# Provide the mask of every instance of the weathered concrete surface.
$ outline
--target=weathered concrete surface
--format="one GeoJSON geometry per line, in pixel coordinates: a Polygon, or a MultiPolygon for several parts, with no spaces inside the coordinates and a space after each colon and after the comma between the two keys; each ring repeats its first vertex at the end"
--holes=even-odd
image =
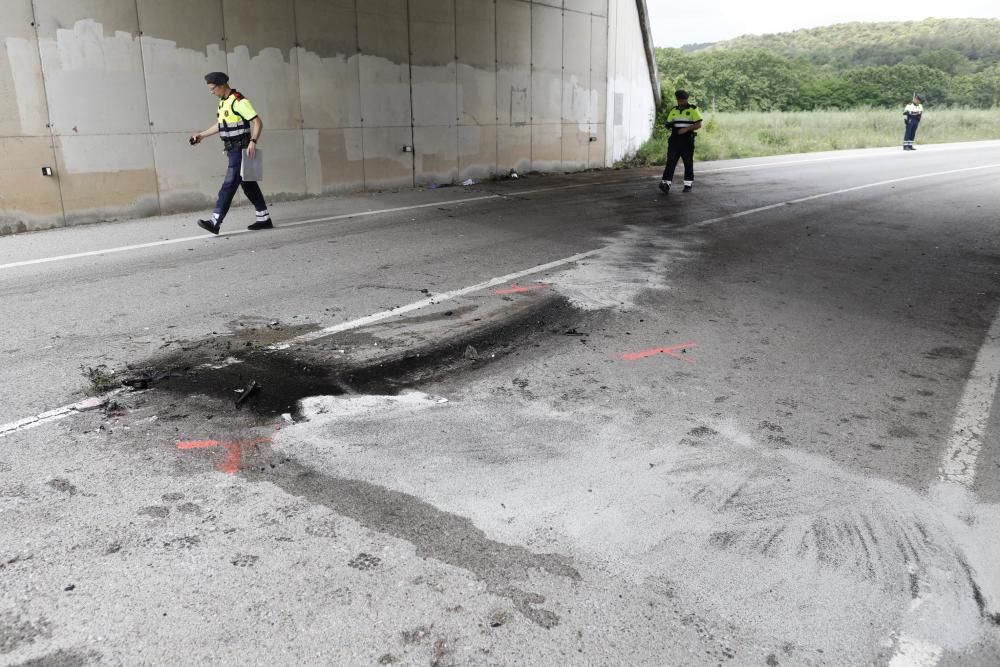
{"type": "MultiPolygon", "coordinates": [[[[628,88],[636,75],[648,87],[634,66],[641,44],[625,0],[536,1],[522,0],[379,0],[371,2],[299,0],[208,1],[92,0],[73,2],[13,0],[0,22],[1,143],[12,139],[23,160],[2,173],[5,199],[0,204],[0,232],[5,233],[102,220],[207,208],[214,199],[224,162],[206,150],[186,151],[185,136],[211,125],[215,106],[201,79],[206,71],[226,70],[235,86],[251,99],[264,121],[265,193],[274,201],[355,190],[480,180],[512,170],[569,171],[608,165],[607,87],[628,88]],[[616,70],[608,77],[608,16],[612,16],[616,70]],[[41,144],[20,140],[53,136],[49,158],[41,144]],[[42,180],[42,166],[56,169],[51,180],[42,180]]],[[[631,120],[616,131],[615,151],[627,150],[617,144],[644,138],[650,130],[631,120]]]]}
{"type": "Polygon", "coordinates": [[[157,219],[2,238],[0,254],[22,262],[89,250],[93,256],[0,269],[3,423],[80,398],[83,365],[169,367],[172,376],[111,406],[0,439],[0,662],[364,664],[886,665],[915,639],[939,651],[938,665],[993,665],[1000,659],[1000,486],[997,411],[985,422],[975,479],[965,486],[942,484],[939,470],[965,394],[998,313],[996,220],[1000,143],[847,152],[699,165],[695,193],[659,195],[655,169],[542,177],[467,189],[449,187],[276,205],[279,227],[273,232],[191,236],[190,221],[157,219]],[[440,303],[277,351],[267,346],[437,295],[440,303]],[[593,250],[585,259],[443,300],[442,293],[593,250]],[[234,392],[253,377],[264,386],[237,411],[234,392]],[[180,240],[112,254],[111,247],[180,240]],[[281,416],[306,396],[296,421],[281,416]]]}

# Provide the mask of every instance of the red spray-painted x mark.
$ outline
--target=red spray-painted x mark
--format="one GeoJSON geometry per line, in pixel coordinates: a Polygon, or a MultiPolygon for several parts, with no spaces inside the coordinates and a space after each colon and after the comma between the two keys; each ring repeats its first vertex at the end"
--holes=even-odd
{"type": "Polygon", "coordinates": [[[273,442],[271,438],[256,438],[252,440],[227,442],[222,442],[214,440],[195,441],[177,442],[177,448],[181,450],[204,449],[219,447],[225,447],[228,456],[216,466],[222,471],[231,475],[236,474],[240,468],[242,459],[242,450],[244,445],[254,445],[273,442]]]}

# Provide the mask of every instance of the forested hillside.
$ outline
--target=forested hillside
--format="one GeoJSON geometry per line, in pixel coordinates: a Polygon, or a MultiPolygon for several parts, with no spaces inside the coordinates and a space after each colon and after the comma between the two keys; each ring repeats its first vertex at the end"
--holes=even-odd
{"type": "Polygon", "coordinates": [[[868,105],[878,107],[902,107],[914,92],[921,92],[929,106],[955,106],[989,108],[1000,106],[1000,19],[929,19],[917,22],[883,23],[851,23],[771,35],[742,37],[719,43],[681,49],[657,49],[657,61],[666,96],[677,87],[687,88],[702,106],[721,111],[842,109],[868,105]]]}

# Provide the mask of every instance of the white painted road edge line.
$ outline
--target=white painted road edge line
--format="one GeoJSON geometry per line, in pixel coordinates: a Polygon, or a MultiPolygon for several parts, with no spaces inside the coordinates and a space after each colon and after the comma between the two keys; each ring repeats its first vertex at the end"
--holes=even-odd
{"type": "MultiPolygon", "coordinates": [[[[954,484],[970,489],[975,478],[977,461],[996,395],[1000,373],[1000,312],[997,312],[985,336],[956,409],[946,451],[943,457],[939,473],[939,482],[954,484]]],[[[899,637],[895,654],[889,663],[889,667],[936,667],[943,653],[941,648],[905,634],[899,637]]]]}
{"type": "Polygon", "coordinates": [[[799,198],[746,210],[707,220],[696,223],[697,226],[704,226],[790,205],[798,204],[847,193],[908,181],[990,169],[1000,168],[1000,163],[921,174],[880,181],[799,198]]]}
{"type": "Polygon", "coordinates": [[[337,333],[362,327],[379,321],[443,302],[468,294],[506,283],[528,275],[539,273],[590,257],[598,253],[601,249],[596,249],[498,277],[473,285],[443,293],[393,309],[379,312],[362,318],[317,330],[288,340],[283,343],[269,346],[271,350],[284,350],[296,345],[305,343],[337,333]]]}
{"type": "Polygon", "coordinates": [[[109,399],[126,390],[122,389],[117,389],[97,397],[92,397],[76,403],[58,408],[0,426],[0,438],[13,433],[26,430],[57,421],[78,413],[95,409],[105,404],[109,399]]]}
{"type": "MultiPolygon", "coordinates": [[[[452,200],[365,211],[360,211],[291,222],[281,224],[280,228],[287,228],[333,221],[367,217],[428,208],[470,203],[489,200],[502,199],[512,196],[521,196],[553,191],[586,187],[600,187],[631,183],[641,183],[648,179],[640,181],[631,179],[618,181],[564,185],[507,193],[498,193],[452,200]]],[[[215,238],[211,235],[201,234],[197,236],[191,236],[70,254],[0,264],[0,270],[117,253],[189,242],[203,242],[215,238]]],[[[251,230],[234,230],[220,233],[219,236],[233,236],[251,233],[251,230]]]]}
{"type": "Polygon", "coordinates": [[[997,314],[988,331],[975,361],[956,411],[946,453],[940,471],[940,481],[957,483],[971,488],[975,476],[977,459],[982,445],[982,440],[995,399],[1000,371],[1000,313],[997,314]]]}

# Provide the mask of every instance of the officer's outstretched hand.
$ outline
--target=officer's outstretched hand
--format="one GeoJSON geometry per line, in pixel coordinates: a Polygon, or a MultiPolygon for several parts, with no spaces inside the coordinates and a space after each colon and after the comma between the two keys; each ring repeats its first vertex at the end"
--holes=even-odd
{"type": "Polygon", "coordinates": [[[189,144],[193,146],[200,143],[202,139],[201,138],[198,134],[190,136],[189,139],[189,144]]]}

